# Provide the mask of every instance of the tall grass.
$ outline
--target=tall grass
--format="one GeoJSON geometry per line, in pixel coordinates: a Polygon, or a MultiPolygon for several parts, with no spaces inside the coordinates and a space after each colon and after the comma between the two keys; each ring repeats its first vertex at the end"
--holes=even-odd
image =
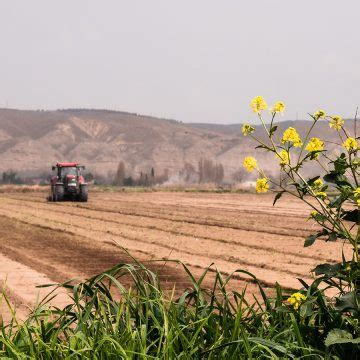
{"type": "Polygon", "coordinates": [[[15,358],[58,359],[63,358],[122,359],[193,359],[246,358],[250,359],[287,358],[327,358],[333,356],[356,356],[357,344],[325,347],[324,340],[327,334],[325,326],[331,327],[336,319],[331,312],[324,296],[315,283],[306,290],[318,306],[323,306],[321,322],[314,316],[312,322],[303,318],[299,312],[284,305],[285,298],[280,287],[276,285],[276,296],[269,299],[254,276],[248,273],[259,286],[261,297],[249,303],[245,297],[245,293],[229,290],[229,277],[224,278],[219,271],[210,276],[214,279],[211,288],[206,288],[202,285],[209,274],[209,268],[196,280],[187,267],[182,265],[193,286],[175,298],[174,292],[163,291],[158,276],[140,263],[120,264],[82,283],[73,285],[68,282],[60,285],[71,293],[71,302],[64,309],[49,307],[48,303],[54,295],[52,291],[23,323],[17,323],[15,316],[9,324],[0,326],[0,357],[15,358]],[[125,286],[131,277],[131,286],[125,286]]]}

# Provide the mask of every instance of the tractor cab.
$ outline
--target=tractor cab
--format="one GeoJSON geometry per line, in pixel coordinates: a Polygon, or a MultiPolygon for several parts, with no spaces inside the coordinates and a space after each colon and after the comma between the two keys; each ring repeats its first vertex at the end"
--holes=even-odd
{"type": "Polygon", "coordinates": [[[87,189],[87,185],[81,171],[86,168],[78,163],[74,162],[59,162],[54,166],[52,167],[53,171],[57,171],[56,176],[53,176],[51,180],[51,199],[54,201],[64,200],[66,199],[83,201],[87,201],[88,196],[87,189]]]}
{"type": "Polygon", "coordinates": [[[68,179],[74,180],[79,178],[82,177],[82,169],[86,168],[83,166],[81,166],[76,163],[57,163],[57,165],[53,167],[53,170],[57,170],[57,177],[58,179],[62,179],[65,183],[68,179]],[[63,165],[65,164],[66,166],[63,165]]]}
{"type": "Polygon", "coordinates": [[[80,169],[76,166],[72,167],[58,167],[58,177],[61,178],[66,178],[67,176],[76,177],[80,175],[80,169]]]}

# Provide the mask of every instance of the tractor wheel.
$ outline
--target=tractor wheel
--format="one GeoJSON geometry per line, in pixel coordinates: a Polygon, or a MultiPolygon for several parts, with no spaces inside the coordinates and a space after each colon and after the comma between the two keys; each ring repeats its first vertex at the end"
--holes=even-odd
{"type": "Polygon", "coordinates": [[[79,201],[83,202],[87,202],[88,200],[88,187],[86,185],[82,185],[80,188],[79,201]]]}
{"type": "Polygon", "coordinates": [[[49,197],[49,201],[53,202],[57,201],[56,196],[56,190],[55,186],[52,186],[51,189],[51,193],[49,197]]]}
{"type": "Polygon", "coordinates": [[[63,201],[64,199],[64,186],[62,185],[56,185],[55,190],[55,194],[54,201],[63,201]]]}

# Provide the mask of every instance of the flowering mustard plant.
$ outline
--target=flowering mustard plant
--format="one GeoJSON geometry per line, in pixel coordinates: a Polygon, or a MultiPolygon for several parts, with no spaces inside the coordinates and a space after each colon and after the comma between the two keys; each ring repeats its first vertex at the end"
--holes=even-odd
{"type": "MultiPolygon", "coordinates": [[[[284,194],[301,200],[309,206],[309,220],[317,224],[317,231],[305,239],[304,247],[310,246],[319,238],[329,242],[339,240],[352,246],[353,252],[350,259],[346,259],[344,253],[338,255],[341,262],[334,264],[320,264],[312,270],[316,278],[310,286],[303,281],[304,288],[285,299],[290,306],[282,307],[281,311],[289,311],[303,325],[321,327],[329,344],[334,342],[333,336],[341,334],[357,344],[360,338],[360,268],[359,261],[360,221],[360,176],[359,137],[356,118],[353,125],[347,129],[344,119],[340,115],[330,116],[323,110],[319,110],[310,115],[312,120],[307,131],[299,133],[295,126],[286,128],[281,135],[277,133],[281,124],[274,124],[275,117],[285,109],[285,105],[280,102],[270,110],[270,123],[266,123],[261,112],[265,107],[266,101],[261,97],[256,97],[251,102],[251,107],[257,115],[266,135],[265,137],[258,137],[253,127],[244,129],[243,133],[250,136],[258,145],[257,150],[273,153],[279,164],[279,178],[267,175],[253,157],[247,157],[242,165],[249,171],[256,171],[259,175],[255,188],[258,193],[271,191],[275,193],[274,205],[284,194]],[[339,140],[329,143],[324,139],[310,136],[317,123],[324,120],[328,121],[329,127],[337,132],[339,140]],[[304,167],[308,165],[312,165],[312,169],[318,169],[317,175],[309,178],[304,175],[304,167]],[[337,294],[333,299],[328,299],[327,293],[337,294]],[[324,322],[324,314],[329,314],[329,321],[324,322]],[[339,330],[340,326],[347,330],[339,330]]],[[[343,344],[343,339],[339,339],[339,345],[343,344]]]]}
{"type": "Polygon", "coordinates": [[[275,116],[286,108],[283,102],[277,102],[272,109],[269,124],[265,123],[261,111],[266,108],[266,101],[261,97],[255,97],[251,102],[250,106],[257,115],[267,135],[267,139],[257,137],[253,127],[244,127],[243,134],[249,136],[260,145],[256,147],[261,151],[272,152],[278,161],[280,177],[277,182],[273,177],[267,176],[253,157],[247,157],[243,164],[247,171],[257,171],[260,176],[256,182],[256,191],[260,193],[269,191],[273,191],[276,195],[274,205],[285,193],[298,198],[308,205],[311,211],[310,216],[319,226],[320,230],[306,239],[304,246],[311,246],[319,237],[329,241],[341,240],[350,243],[353,248],[353,256],[351,260],[355,265],[350,268],[356,270],[356,281],[353,279],[346,284],[351,291],[357,291],[360,281],[359,253],[358,244],[360,240],[360,217],[359,213],[360,205],[360,180],[359,137],[356,131],[356,121],[352,130],[346,129],[344,120],[340,115],[328,116],[324,110],[318,110],[311,116],[312,121],[304,135],[300,135],[295,126],[286,128],[281,135],[276,134],[280,124],[274,124],[275,116]],[[310,136],[319,119],[326,119],[330,127],[338,132],[340,142],[327,144],[325,140],[310,136]],[[318,166],[319,171],[318,175],[308,179],[303,172],[303,168],[309,161],[318,166]],[[336,152],[333,147],[337,147],[336,152]],[[331,152],[327,150],[331,147],[331,152]]]}

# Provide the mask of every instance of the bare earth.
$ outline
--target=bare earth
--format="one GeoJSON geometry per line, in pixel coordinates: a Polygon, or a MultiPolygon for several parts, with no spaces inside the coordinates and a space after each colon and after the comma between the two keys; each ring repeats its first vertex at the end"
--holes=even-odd
{"type": "MultiPolygon", "coordinates": [[[[132,261],[120,247],[125,248],[135,257],[160,274],[164,287],[170,289],[176,284],[176,289],[185,289],[190,283],[181,269],[181,265],[169,261],[158,263],[148,262],[153,259],[180,259],[198,276],[212,263],[227,276],[238,269],[244,269],[254,274],[265,287],[272,287],[277,282],[287,288],[294,289],[299,287],[298,277],[311,282],[310,270],[319,263],[339,261],[343,243],[325,243],[322,239],[309,248],[303,248],[304,238],[316,229],[312,222],[307,220],[309,209],[295,199],[283,198],[273,207],[273,195],[160,192],[148,193],[92,193],[89,203],[46,203],[44,193],[18,193],[0,194],[0,284],[6,284],[6,292],[20,314],[25,313],[27,308],[33,306],[38,296],[44,295],[34,286],[46,283],[61,282],[72,278],[83,279],[100,272],[118,263],[132,261]]],[[[248,292],[257,294],[257,286],[245,275],[236,272],[232,285],[240,290],[247,286],[248,292]]],[[[66,295],[61,293],[56,301],[59,306],[66,302],[66,295]]],[[[345,255],[351,255],[351,249],[345,245],[345,255]]],[[[0,310],[5,308],[2,302],[0,310]]]]}

